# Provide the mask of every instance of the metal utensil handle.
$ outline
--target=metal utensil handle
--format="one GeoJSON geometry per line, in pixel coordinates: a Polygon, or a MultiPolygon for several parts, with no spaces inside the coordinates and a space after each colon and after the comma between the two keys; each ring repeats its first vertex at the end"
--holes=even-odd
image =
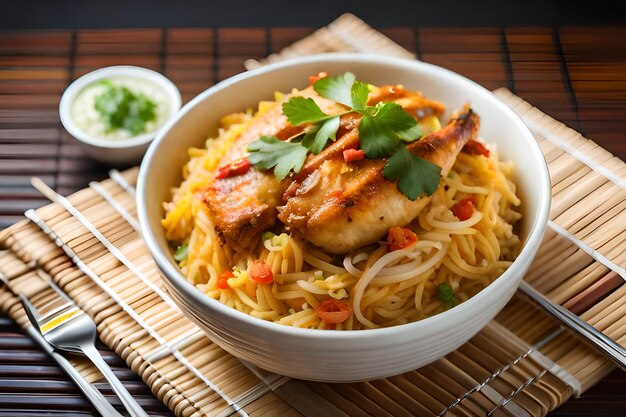
{"type": "Polygon", "coordinates": [[[83,352],[96,366],[108,381],[111,387],[127,410],[132,417],[148,417],[148,415],[127,390],[108,365],[104,360],[93,344],[85,344],[80,346],[83,352]]]}
{"type": "Polygon", "coordinates": [[[46,353],[50,354],[57,363],[65,372],[72,381],[78,386],[81,391],[87,398],[98,412],[103,416],[123,417],[106,399],[94,386],[90,384],[64,356],[54,350],[49,344],[33,326],[28,326],[26,330],[30,337],[34,339],[46,353]]]}
{"type": "MultiPolygon", "coordinates": [[[[68,359],[56,351],[43,336],[39,330],[38,324],[32,308],[32,304],[24,294],[20,293],[16,294],[20,300],[31,325],[26,327],[26,331],[32,339],[34,339],[44,351],[50,355],[65,372],[87,398],[98,412],[103,416],[122,417],[122,416],[93,385],[89,383],[71,363],[68,359]]],[[[9,286],[9,291],[13,291],[9,286]]]]}
{"type": "Polygon", "coordinates": [[[526,283],[522,282],[519,288],[524,294],[551,315],[561,321],[567,327],[573,330],[584,337],[593,346],[611,359],[617,366],[626,371],[626,349],[609,337],[599,331],[575,314],[561,306],[555,303],[526,283]]]}

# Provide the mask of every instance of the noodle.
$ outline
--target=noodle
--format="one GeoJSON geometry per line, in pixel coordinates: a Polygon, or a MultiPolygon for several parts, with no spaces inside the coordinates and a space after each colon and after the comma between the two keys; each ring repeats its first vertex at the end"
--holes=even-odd
{"type": "Polygon", "coordinates": [[[417,233],[417,242],[403,249],[389,251],[386,243],[379,243],[345,255],[341,260],[284,231],[265,233],[255,250],[245,254],[239,253],[220,241],[199,193],[212,178],[221,158],[254,118],[273,107],[278,102],[262,102],[255,116],[249,112],[230,115],[224,118],[217,138],[208,140],[205,149],[189,148],[190,159],[183,170],[184,178],[180,186],[172,191],[172,200],[164,204],[166,214],[162,222],[167,239],[178,244],[187,244],[187,257],[178,263],[186,277],[209,297],[258,318],[290,326],[320,329],[329,328],[315,309],[325,300],[341,300],[352,306],[352,313],[348,319],[331,327],[342,330],[385,327],[419,320],[450,308],[453,304],[465,301],[487,286],[508,268],[519,252],[521,243],[513,227],[521,217],[515,185],[510,178],[513,170],[512,163],[498,162],[496,147],[490,146],[490,156],[460,153],[449,175],[445,177],[427,205],[407,228],[417,233]],[[260,284],[249,278],[246,270],[254,260],[263,260],[273,272],[273,283],[260,284]],[[468,198],[473,200],[475,208],[469,219],[459,220],[450,209],[460,201],[468,198]],[[444,284],[450,286],[454,296],[452,304],[438,296],[438,290],[444,284]],[[228,279],[229,288],[219,289],[219,275],[234,268],[234,277],[228,279]]]}

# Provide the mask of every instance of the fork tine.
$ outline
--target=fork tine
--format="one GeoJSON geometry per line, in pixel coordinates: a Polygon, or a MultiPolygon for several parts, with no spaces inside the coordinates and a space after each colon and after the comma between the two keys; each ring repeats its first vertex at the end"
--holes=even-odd
{"type": "MultiPolygon", "coordinates": [[[[46,272],[40,269],[37,269],[36,272],[38,276],[48,284],[48,285],[65,303],[47,312],[39,317],[38,323],[43,324],[43,322],[55,317],[63,312],[68,309],[77,306],[73,299],[70,298],[53,280],[46,272]]],[[[55,303],[54,299],[50,304],[55,303]]]]}
{"type": "Polygon", "coordinates": [[[46,322],[53,319],[63,313],[72,308],[78,308],[74,303],[67,302],[55,308],[45,312],[45,314],[41,315],[41,308],[40,310],[38,322],[41,326],[46,322]]]}
{"type": "Polygon", "coordinates": [[[44,318],[55,314],[67,308],[70,304],[68,301],[62,298],[53,290],[49,288],[46,288],[34,294],[29,295],[29,299],[33,305],[36,305],[40,315],[40,320],[44,318]]]}
{"type": "Polygon", "coordinates": [[[74,307],[76,307],[76,305],[72,303],[66,303],[42,315],[41,311],[30,301],[30,299],[20,292],[19,297],[22,303],[26,313],[32,325],[36,327],[41,332],[41,326],[45,326],[46,323],[65,312],[74,307]]]}

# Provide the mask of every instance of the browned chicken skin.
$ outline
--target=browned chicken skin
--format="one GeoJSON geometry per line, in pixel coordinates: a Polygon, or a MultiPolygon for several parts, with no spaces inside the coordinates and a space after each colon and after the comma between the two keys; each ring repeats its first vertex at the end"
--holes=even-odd
{"type": "MultiPolygon", "coordinates": [[[[216,179],[203,191],[203,199],[207,203],[209,215],[221,240],[238,250],[246,250],[257,236],[274,225],[276,220],[276,207],[280,202],[282,194],[290,183],[289,178],[279,182],[271,171],[262,171],[253,167],[245,174],[226,178],[216,179]]],[[[223,158],[220,165],[226,165],[248,155],[247,146],[264,135],[286,139],[302,131],[304,127],[293,127],[282,113],[282,107],[278,105],[256,118],[236,141],[223,158]]],[[[290,96],[312,97],[324,112],[333,113],[345,111],[345,107],[317,95],[313,89],[309,87],[290,96]]]]}
{"type": "MultiPolygon", "coordinates": [[[[283,199],[300,190],[307,183],[320,174],[325,175],[320,170],[329,160],[341,169],[339,164],[343,163],[342,154],[343,150],[358,147],[358,123],[361,116],[352,112],[341,117],[341,123],[337,135],[338,140],[331,144],[318,155],[310,155],[300,173],[296,176],[277,181],[272,171],[262,171],[252,167],[246,174],[220,179],[216,179],[207,186],[203,193],[211,219],[221,240],[227,243],[237,250],[245,250],[255,243],[262,232],[272,227],[276,221],[276,209],[283,199]]],[[[250,143],[264,135],[277,137],[284,140],[302,131],[302,126],[295,127],[289,124],[282,112],[281,106],[277,106],[254,120],[223,158],[220,165],[231,163],[247,155],[247,148],[250,143]]],[[[445,108],[441,103],[426,99],[419,93],[405,91],[401,86],[383,86],[368,98],[368,104],[372,105],[380,101],[393,101],[403,106],[418,120],[431,115],[441,116],[445,108]]],[[[312,97],[326,114],[336,114],[346,111],[346,107],[319,95],[310,87],[290,96],[312,97]]],[[[300,227],[283,220],[288,225],[307,238],[306,226],[300,227]]],[[[281,218],[292,218],[288,212],[293,205],[289,204],[281,209],[281,218]]],[[[370,164],[377,166],[381,161],[364,160],[358,165],[364,167],[370,164]]],[[[379,175],[381,181],[395,188],[395,184],[389,183],[379,175]]],[[[337,175],[333,171],[327,175],[337,175]]],[[[306,217],[306,212],[298,215],[306,217]]],[[[369,178],[367,173],[363,179],[369,178]]],[[[335,228],[329,224],[330,230],[335,228]]]]}
{"type": "MultiPolygon", "coordinates": [[[[296,182],[301,182],[325,161],[343,155],[344,150],[359,147],[358,125],[361,117],[359,113],[354,112],[341,116],[341,125],[337,133],[337,140],[329,145],[319,155],[310,155],[299,173],[295,177],[296,182]]],[[[403,109],[411,114],[418,120],[431,116],[441,117],[446,107],[440,102],[427,99],[419,93],[407,91],[401,86],[381,86],[376,93],[370,94],[367,105],[374,105],[379,102],[392,101],[403,106],[403,109]]],[[[283,202],[292,195],[288,191],[283,197],[283,202]]],[[[288,190],[295,191],[295,187],[293,183],[288,190]]]]}
{"type": "MultiPolygon", "coordinates": [[[[397,185],[383,178],[382,171],[387,161],[367,159],[348,164],[338,155],[333,155],[321,163],[295,186],[290,187],[292,194],[284,206],[279,207],[279,219],[295,233],[330,253],[345,253],[353,249],[376,242],[392,227],[405,225],[412,221],[431,199],[427,196],[411,201],[397,189],[397,185]]],[[[467,107],[444,128],[420,140],[407,145],[407,149],[416,156],[439,165],[442,169],[442,175],[447,175],[460,151],[468,140],[475,138],[479,127],[479,117],[467,107]]]]}

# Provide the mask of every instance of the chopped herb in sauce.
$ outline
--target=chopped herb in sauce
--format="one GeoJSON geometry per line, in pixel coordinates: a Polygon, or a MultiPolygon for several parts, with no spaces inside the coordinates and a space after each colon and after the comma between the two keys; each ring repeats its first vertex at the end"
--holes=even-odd
{"type": "Polygon", "coordinates": [[[143,94],[136,94],[124,86],[115,85],[108,81],[104,81],[100,84],[105,87],[105,91],[95,98],[95,108],[103,121],[107,126],[108,131],[120,129],[124,129],[135,135],[142,133],[146,130],[146,123],[156,119],[156,110],[157,104],[143,94]]]}
{"type": "Polygon", "coordinates": [[[437,295],[438,299],[442,301],[447,308],[452,308],[457,304],[452,287],[449,284],[443,283],[438,286],[437,291],[437,295]]]}

